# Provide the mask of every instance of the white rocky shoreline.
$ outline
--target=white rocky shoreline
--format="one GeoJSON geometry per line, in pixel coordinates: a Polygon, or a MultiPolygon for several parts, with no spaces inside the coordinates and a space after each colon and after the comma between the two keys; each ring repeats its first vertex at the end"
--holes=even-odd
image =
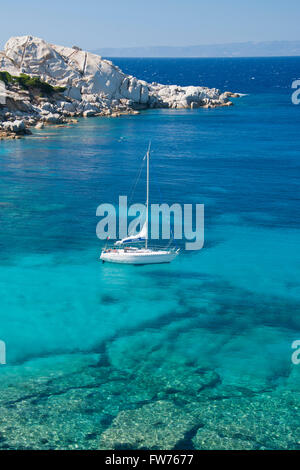
{"type": "Polygon", "coordinates": [[[39,38],[28,36],[10,38],[5,45],[4,51],[0,53],[0,79],[3,86],[0,96],[0,139],[14,139],[31,133],[30,126],[41,128],[45,125],[64,125],[77,122],[77,117],[106,116],[117,117],[123,114],[137,114],[140,110],[150,108],[209,108],[232,105],[229,97],[238,97],[240,94],[228,92],[222,93],[217,89],[198,86],[183,87],[174,85],[164,85],[153,82],[151,84],[124,73],[110,61],[76,47],[71,48],[50,44],[39,38]]]}

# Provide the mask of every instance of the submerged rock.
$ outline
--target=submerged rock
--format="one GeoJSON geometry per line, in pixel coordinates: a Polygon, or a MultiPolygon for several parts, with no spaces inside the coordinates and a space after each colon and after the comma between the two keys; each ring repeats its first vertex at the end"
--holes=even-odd
{"type": "Polygon", "coordinates": [[[186,436],[195,428],[195,419],[183,410],[177,407],[173,403],[166,401],[158,401],[131,411],[121,411],[113,421],[111,427],[106,430],[102,435],[100,441],[100,449],[159,449],[163,450],[168,449],[172,449],[177,446],[180,442],[185,440],[186,436]]]}
{"type": "Polygon", "coordinates": [[[197,431],[197,435],[193,438],[193,442],[195,449],[200,450],[257,450],[258,447],[255,442],[248,441],[245,439],[237,437],[230,437],[222,435],[220,436],[216,431],[212,430],[207,430],[206,428],[202,428],[197,431]]]}
{"type": "Polygon", "coordinates": [[[201,417],[203,427],[197,433],[193,439],[195,449],[226,449],[230,450],[247,449],[268,449],[272,450],[281,449],[300,449],[300,435],[298,409],[299,401],[299,394],[272,392],[246,398],[242,395],[239,399],[228,397],[222,400],[215,401],[208,401],[205,407],[200,403],[195,406],[190,405],[186,407],[196,420],[201,417]]]}
{"type": "Polygon", "coordinates": [[[36,129],[43,129],[44,128],[44,124],[42,122],[38,122],[40,123],[36,124],[35,128],[36,126],[36,129]]]}
{"type": "Polygon", "coordinates": [[[175,364],[166,359],[159,369],[150,357],[145,366],[130,370],[115,369],[101,354],[72,354],[33,360],[21,365],[6,367],[0,370],[0,405],[1,409],[0,432],[0,449],[193,449],[300,449],[299,420],[298,414],[300,398],[299,391],[274,390],[270,392],[251,393],[240,387],[222,386],[215,371],[179,364],[177,370],[175,364]]]}

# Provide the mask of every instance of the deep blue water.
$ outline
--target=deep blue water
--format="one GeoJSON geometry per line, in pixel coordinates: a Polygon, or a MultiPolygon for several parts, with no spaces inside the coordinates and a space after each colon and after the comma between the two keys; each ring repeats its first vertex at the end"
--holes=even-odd
{"type": "Polygon", "coordinates": [[[142,58],[114,58],[110,59],[125,72],[150,82],[155,82],[171,84],[175,83],[182,86],[197,85],[218,88],[224,91],[233,90],[243,93],[268,93],[289,94],[292,81],[300,77],[299,64],[299,57],[267,57],[265,58],[193,58],[182,59],[142,58]]]}
{"type": "MultiPolygon", "coordinates": [[[[23,140],[0,143],[0,289],[1,309],[0,338],[7,344],[7,365],[0,368],[3,379],[18,364],[17,374],[23,375],[29,361],[34,371],[34,359],[47,356],[55,368],[57,356],[69,353],[100,353],[105,349],[111,364],[122,372],[135,366],[150,373],[160,366],[188,361],[216,370],[224,386],[242,386],[254,390],[267,389],[288,391],[298,389],[300,367],[291,363],[291,342],[299,338],[300,267],[300,159],[300,107],[291,103],[291,82],[300,76],[300,58],[249,59],[113,59],[124,71],[149,81],[183,85],[198,84],[248,94],[235,100],[233,107],[204,110],[148,110],[139,115],[117,118],[90,118],[69,129],[46,128],[23,140]],[[151,185],[151,201],[160,203],[161,193],[166,203],[205,203],[205,246],[200,252],[183,252],[171,265],[135,267],[100,264],[98,258],[102,244],[96,237],[96,207],[103,202],[117,203],[119,195],[129,194],[149,139],[152,143],[151,173],[156,182],[151,185]]],[[[144,185],[137,186],[135,202],[144,202],[144,185]]],[[[37,368],[37,381],[42,372],[37,368]]]]}

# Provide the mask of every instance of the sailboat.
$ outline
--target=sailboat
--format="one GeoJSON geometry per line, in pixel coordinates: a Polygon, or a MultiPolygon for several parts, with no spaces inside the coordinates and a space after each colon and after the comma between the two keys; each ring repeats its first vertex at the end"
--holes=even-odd
{"type": "Polygon", "coordinates": [[[106,248],[101,252],[100,259],[104,262],[139,265],[154,264],[169,263],[174,260],[179,253],[179,249],[153,249],[148,246],[149,206],[149,170],[150,148],[150,143],[146,154],[147,162],[147,175],[146,198],[146,220],[140,232],[136,235],[130,236],[116,242],[113,248],[106,248]],[[143,247],[130,246],[130,245],[138,242],[145,243],[143,247]]]}

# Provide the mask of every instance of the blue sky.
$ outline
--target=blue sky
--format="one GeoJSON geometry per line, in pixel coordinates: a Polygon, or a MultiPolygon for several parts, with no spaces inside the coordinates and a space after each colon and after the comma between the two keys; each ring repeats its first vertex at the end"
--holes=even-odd
{"type": "Polygon", "coordinates": [[[182,1],[176,0],[97,0],[53,0],[49,1],[25,0],[15,0],[12,2],[4,1],[0,7],[0,49],[10,36],[30,34],[43,38],[53,43],[68,45],[78,45],[86,49],[93,49],[102,47],[149,46],[158,45],[181,46],[249,41],[284,40],[300,40],[300,0],[186,0],[182,1]]]}

